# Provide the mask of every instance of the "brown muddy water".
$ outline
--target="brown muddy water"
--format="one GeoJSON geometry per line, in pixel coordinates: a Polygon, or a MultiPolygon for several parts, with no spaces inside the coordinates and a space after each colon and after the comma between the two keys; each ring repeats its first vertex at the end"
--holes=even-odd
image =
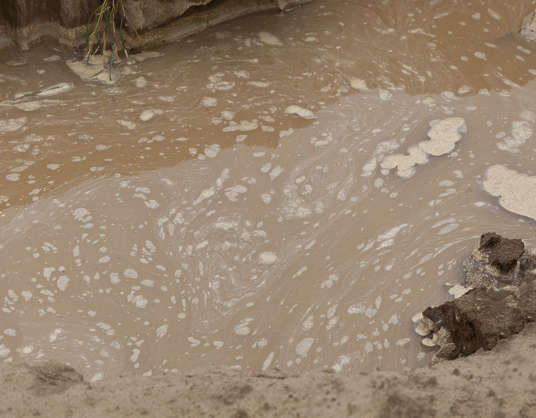
{"type": "Polygon", "coordinates": [[[446,283],[460,281],[461,260],[470,253],[482,231],[530,239],[536,232],[535,221],[506,212],[481,186],[486,167],[499,163],[530,175],[536,175],[534,129],[536,118],[536,47],[515,35],[523,19],[535,6],[536,1],[369,1],[318,0],[289,14],[260,14],[225,24],[181,43],[164,47],[150,59],[127,66],[122,79],[113,86],[81,82],[64,64],[74,53],[47,43],[27,52],[11,49],[0,51],[0,361],[40,362],[49,358],[69,362],[91,381],[130,372],[148,375],[218,365],[256,372],[274,367],[293,373],[315,368],[353,371],[425,365],[430,356],[411,329],[411,316],[448,296],[446,283]],[[451,117],[465,118],[467,131],[451,153],[429,157],[404,178],[380,166],[383,159],[426,140],[431,121],[451,117]],[[56,83],[74,83],[53,95],[35,94],[56,83]]]}

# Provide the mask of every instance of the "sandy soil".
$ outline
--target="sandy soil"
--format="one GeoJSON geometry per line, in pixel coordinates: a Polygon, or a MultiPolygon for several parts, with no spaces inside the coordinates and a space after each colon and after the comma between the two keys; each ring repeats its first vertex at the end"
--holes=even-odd
{"type": "Polygon", "coordinates": [[[122,377],[90,385],[82,382],[75,372],[59,365],[50,365],[38,368],[21,365],[1,365],[0,370],[1,393],[0,416],[19,417],[39,416],[46,417],[124,417],[143,416],[166,417],[374,417],[536,417],[536,364],[533,360],[536,347],[536,327],[534,323],[517,336],[501,343],[491,352],[480,352],[472,356],[402,373],[379,372],[353,375],[316,371],[297,376],[285,375],[273,370],[261,375],[247,375],[224,369],[207,369],[186,374],[148,377],[122,377]]]}

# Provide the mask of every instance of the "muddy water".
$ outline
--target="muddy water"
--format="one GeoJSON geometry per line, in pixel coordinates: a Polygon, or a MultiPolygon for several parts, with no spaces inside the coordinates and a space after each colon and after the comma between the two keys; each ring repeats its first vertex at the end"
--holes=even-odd
{"type": "Polygon", "coordinates": [[[73,54],[54,45],[43,45],[27,53],[14,50],[0,51],[0,294],[0,360],[38,362],[51,358],[70,362],[91,381],[131,371],[147,375],[217,365],[257,372],[275,367],[295,373],[315,367],[348,370],[395,369],[426,364],[429,354],[411,330],[411,315],[447,297],[446,283],[460,281],[460,260],[470,252],[480,233],[488,230],[531,239],[536,231],[534,221],[505,212],[480,186],[486,167],[499,163],[534,176],[536,171],[533,129],[536,123],[536,47],[512,34],[535,5],[530,1],[404,1],[379,2],[320,0],[289,15],[263,14],[229,23],[182,43],[164,47],[150,59],[127,66],[122,80],[113,86],[82,83],[63,63],[73,54]],[[465,118],[467,130],[453,151],[416,167],[413,177],[403,178],[380,168],[382,159],[425,140],[431,121],[453,116],[465,118]],[[35,94],[56,83],[73,83],[72,88],[54,95],[35,94]]]}

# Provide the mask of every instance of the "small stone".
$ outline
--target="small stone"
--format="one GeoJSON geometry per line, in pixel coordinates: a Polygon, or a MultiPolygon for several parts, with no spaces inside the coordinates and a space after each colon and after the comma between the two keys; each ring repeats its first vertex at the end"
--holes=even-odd
{"type": "Polygon", "coordinates": [[[423,345],[427,347],[434,347],[438,344],[435,342],[434,342],[432,338],[423,338],[421,342],[422,344],[423,345]]]}
{"type": "Polygon", "coordinates": [[[418,321],[416,328],[415,326],[415,331],[417,335],[425,337],[427,336],[434,330],[435,326],[434,322],[430,319],[424,316],[418,321]]]}

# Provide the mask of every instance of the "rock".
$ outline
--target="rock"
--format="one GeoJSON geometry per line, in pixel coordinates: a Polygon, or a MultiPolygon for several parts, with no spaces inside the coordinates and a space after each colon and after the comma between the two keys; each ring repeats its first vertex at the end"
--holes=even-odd
{"type": "Polygon", "coordinates": [[[498,341],[520,332],[527,323],[536,320],[536,256],[533,252],[527,251],[521,239],[507,239],[495,233],[485,233],[481,237],[479,246],[463,264],[465,275],[465,285],[475,287],[458,298],[435,307],[429,307],[423,313],[423,317],[433,322],[435,330],[432,339],[422,343],[431,347],[433,341],[441,347],[436,356],[451,359],[460,355],[467,356],[482,348],[486,350],[492,349],[498,341]],[[438,341],[433,340],[438,336],[438,341]]]}
{"type": "Polygon", "coordinates": [[[531,41],[535,41],[536,39],[536,11],[534,12],[533,12],[524,19],[520,32],[521,35],[525,38],[531,41]]]}
{"type": "MultiPolygon", "coordinates": [[[[281,10],[286,11],[290,10],[306,2],[298,0],[277,0],[277,4],[278,6],[281,10]]],[[[313,1],[311,0],[307,0],[307,2],[313,1]]]]}
{"type": "Polygon", "coordinates": [[[57,23],[66,28],[71,28],[86,24],[94,11],[102,1],[100,0],[3,0],[0,3],[0,13],[13,28],[22,28],[32,24],[50,22],[57,23]]]}
{"type": "Polygon", "coordinates": [[[451,342],[448,342],[442,345],[441,345],[437,352],[435,353],[434,358],[431,363],[435,363],[442,360],[452,360],[458,357],[458,351],[455,344],[451,342]]]}
{"type": "Polygon", "coordinates": [[[480,242],[479,248],[473,251],[472,255],[462,263],[465,275],[465,286],[474,288],[478,287],[499,288],[520,282],[519,269],[515,269],[524,252],[524,244],[520,239],[514,240],[504,238],[497,234],[493,233],[487,233],[482,235],[480,242]]]}
{"type": "MultiPolygon", "coordinates": [[[[289,10],[299,5],[307,3],[312,0],[164,0],[123,0],[126,30],[123,37],[128,48],[138,48],[176,41],[220,23],[252,13],[270,10],[289,10]]],[[[8,36],[12,39],[23,49],[27,49],[33,44],[45,37],[51,37],[68,46],[79,47],[85,45],[87,40],[87,25],[91,20],[101,0],[1,0],[0,5],[0,45],[8,45],[7,41],[2,38],[2,26],[7,27],[8,36]]]]}
{"type": "Polygon", "coordinates": [[[0,49],[7,47],[12,45],[12,42],[10,38],[7,33],[7,27],[4,21],[3,23],[0,19],[0,49]]]}
{"type": "Polygon", "coordinates": [[[524,245],[522,239],[510,239],[504,238],[495,233],[486,233],[481,236],[479,251],[486,253],[488,256],[489,263],[494,267],[498,268],[503,273],[508,273],[513,269],[524,252],[524,245]]]}
{"type": "Polygon", "coordinates": [[[213,0],[129,0],[124,1],[125,17],[131,30],[138,32],[148,30],[159,26],[181,16],[191,8],[209,5],[213,0]]]}
{"type": "Polygon", "coordinates": [[[63,43],[81,45],[85,42],[85,28],[93,13],[100,3],[100,0],[1,0],[0,5],[0,21],[4,17],[8,27],[8,35],[23,49],[28,49],[30,45],[46,37],[53,37],[63,43]]]}
{"type": "Polygon", "coordinates": [[[454,297],[455,299],[460,297],[462,296],[470,290],[473,288],[469,287],[465,287],[461,285],[457,284],[456,284],[449,289],[448,293],[454,297]]]}
{"type": "Polygon", "coordinates": [[[466,356],[475,352],[481,348],[489,350],[495,346],[499,340],[520,332],[527,321],[518,296],[513,292],[505,290],[498,290],[481,287],[470,291],[465,295],[453,301],[447,302],[437,307],[427,308],[422,314],[449,331],[452,341],[455,345],[458,354],[466,356]]]}
{"type": "Polygon", "coordinates": [[[98,55],[96,56],[91,56],[88,63],[86,60],[68,60],[66,63],[70,70],[74,72],[82,81],[93,81],[105,84],[114,84],[121,78],[121,69],[119,65],[113,65],[111,71],[107,69],[109,58],[106,56],[98,55]]]}

